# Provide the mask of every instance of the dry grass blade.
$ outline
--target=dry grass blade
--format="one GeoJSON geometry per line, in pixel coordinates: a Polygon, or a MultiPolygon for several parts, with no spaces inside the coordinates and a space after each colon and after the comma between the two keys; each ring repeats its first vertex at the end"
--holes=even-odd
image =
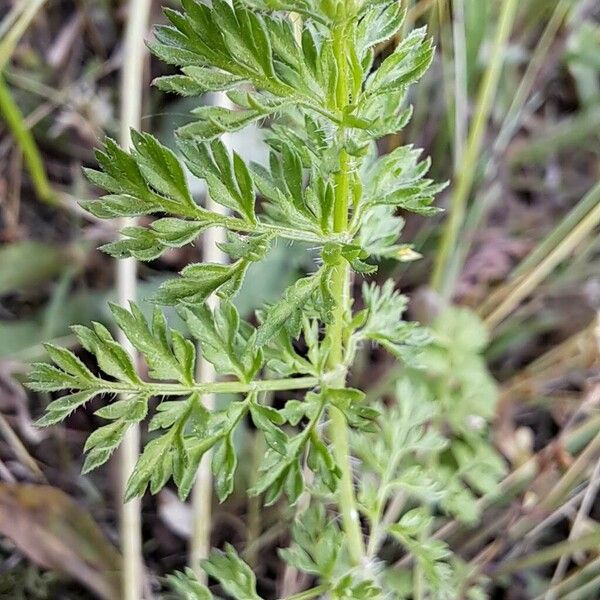
{"type": "MultiPolygon", "coordinates": [[[[597,184],[582,201],[587,206],[591,205],[592,207],[573,229],[566,233],[560,224],[556,229],[566,234],[561,241],[548,248],[546,256],[522,275],[496,292],[482,308],[480,313],[485,320],[486,325],[491,329],[497,327],[523,300],[529,296],[544,279],[564,260],[574,253],[578,246],[590,235],[600,222],[600,184],[597,184]]],[[[555,236],[556,230],[551,235],[552,239],[556,242],[555,236]]]]}
{"type": "Polygon", "coordinates": [[[498,24],[491,58],[479,91],[477,105],[458,178],[454,186],[450,202],[449,213],[443,232],[440,247],[437,254],[431,281],[431,285],[445,297],[450,297],[452,282],[448,281],[448,266],[452,261],[458,236],[464,220],[467,201],[472,189],[475,178],[487,123],[497,89],[505,56],[506,45],[511,32],[518,4],[517,0],[507,0],[501,4],[501,13],[498,24]]]}
{"type": "Polygon", "coordinates": [[[99,597],[108,600],[120,600],[119,581],[120,558],[117,551],[108,541],[91,516],[61,490],[48,486],[39,486],[24,484],[0,484],[0,532],[10,538],[21,551],[32,560],[45,568],[61,571],[76,579],[99,597]]]}
{"type": "MultiPolygon", "coordinates": [[[[151,2],[147,0],[130,0],[129,6],[124,48],[124,62],[121,77],[121,130],[120,137],[121,145],[126,148],[131,145],[131,128],[139,128],[141,119],[143,69],[145,50],[144,40],[147,29],[151,2]]],[[[123,559],[123,570],[122,591],[124,600],[137,600],[141,597],[142,577],[141,503],[138,498],[121,505],[121,532],[123,559]]],[[[125,436],[119,456],[120,462],[121,487],[123,492],[133,471],[139,455],[139,446],[140,438],[139,427],[135,425],[130,427],[125,436]]],[[[117,262],[117,291],[119,303],[124,306],[136,298],[137,278],[136,259],[129,258],[117,262]]],[[[135,356],[135,350],[125,335],[120,332],[119,341],[131,356],[135,356]]],[[[135,225],[135,221],[128,218],[121,226],[135,225]]]]}
{"type": "Polygon", "coordinates": [[[586,551],[596,548],[600,543],[600,530],[581,537],[573,541],[564,541],[534,553],[532,553],[523,558],[508,561],[498,567],[494,574],[497,578],[511,573],[541,566],[555,561],[568,552],[572,554],[577,552],[586,551]]]}

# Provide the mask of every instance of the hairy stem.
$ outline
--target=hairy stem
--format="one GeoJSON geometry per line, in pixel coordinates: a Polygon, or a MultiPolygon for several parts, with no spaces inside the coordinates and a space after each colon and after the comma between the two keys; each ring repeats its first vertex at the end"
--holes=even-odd
{"type": "Polygon", "coordinates": [[[179,396],[186,395],[196,392],[201,394],[238,393],[273,391],[286,391],[313,388],[320,384],[320,380],[315,377],[299,377],[299,378],[256,381],[246,383],[234,381],[199,383],[192,385],[177,384],[143,383],[139,385],[133,384],[116,383],[101,381],[102,387],[98,389],[98,393],[110,393],[128,394],[146,392],[154,396],[179,396]]]}
{"type": "MultiPolygon", "coordinates": [[[[337,463],[341,471],[338,495],[338,500],[350,558],[355,563],[359,564],[366,553],[355,499],[350,458],[347,423],[343,414],[337,408],[329,407],[330,421],[329,430],[337,463]]],[[[348,265],[344,260],[335,267],[331,290],[337,302],[333,320],[328,329],[327,334],[331,341],[331,349],[328,361],[331,369],[340,371],[335,383],[340,387],[345,387],[345,371],[339,368],[343,364],[344,348],[344,330],[346,318],[350,308],[349,288],[350,284],[350,275],[348,265]]],[[[336,176],[334,215],[334,231],[340,233],[346,231],[348,223],[350,161],[347,153],[343,148],[340,153],[340,162],[339,171],[336,176]]],[[[341,110],[349,101],[349,83],[344,28],[339,26],[334,32],[334,50],[338,67],[338,83],[336,97],[337,108],[341,110]]],[[[343,142],[345,131],[340,127],[339,140],[343,142]]],[[[353,3],[348,1],[348,10],[353,3]]]]}
{"type": "Polygon", "coordinates": [[[328,587],[326,585],[322,585],[317,587],[285,597],[283,600],[310,600],[328,591],[328,587]]]}

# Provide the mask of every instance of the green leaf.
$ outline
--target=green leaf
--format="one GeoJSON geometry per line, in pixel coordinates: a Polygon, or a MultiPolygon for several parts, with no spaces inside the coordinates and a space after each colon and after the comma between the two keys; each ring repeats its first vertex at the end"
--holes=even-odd
{"type": "Polygon", "coordinates": [[[232,89],[244,80],[240,77],[211,68],[194,66],[187,66],[182,69],[183,75],[166,76],[155,79],[153,83],[163,91],[176,93],[186,96],[192,96],[201,95],[210,91],[222,91],[232,89]]]}
{"type": "Polygon", "coordinates": [[[254,402],[250,408],[250,412],[254,425],[264,433],[265,439],[270,448],[283,455],[287,453],[288,438],[280,428],[285,421],[281,414],[270,407],[262,406],[254,402]]]}
{"type": "Polygon", "coordinates": [[[270,248],[271,241],[274,236],[270,233],[261,235],[251,236],[240,236],[228,231],[226,241],[218,243],[218,247],[230,256],[234,260],[238,260],[243,259],[249,262],[259,262],[265,257],[270,248]]]}
{"type": "Polygon", "coordinates": [[[254,208],[255,199],[254,194],[253,181],[245,164],[237,153],[233,152],[233,160],[221,141],[217,140],[210,143],[201,143],[181,142],[180,147],[184,155],[186,163],[191,172],[198,177],[205,179],[212,199],[216,202],[239,213],[246,221],[252,224],[256,223],[254,208]]]}
{"type": "Polygon", "coordinates": [[[234,477],[237,464],[237,457],[233,441],[233,431],[225,436],[223,440],[217,448],[213,455],[212,466],[212,470],[215,477],[215,489],[221,503],[232,493],[234,485],[234,477]]]}
{"type": "Polygon", "coordinates": [[[479,317],[472,311],[465,308],[450,307],[440,313],[433,325],[436,335],[440,342],[450,349],[453,349],[459,352],[465,352],[478,353],[485,349],[488,343],[489,335],[485,326],[479,317]]]}
{"type": "Polygon", "coordinates": [[[154,311],[151,327],[140,309],[132,302],[129,311],[119,305],[111,304],[110,308],[119,326],[135,348],[142,353],[150,369],[149,374],[155,378],[165,380],[175,379],[184,384],[191,385],[194,380],[195,348],[193,344],[183,338],[179,332],[168,329],[165,317],[157,307],[154,311]]]}
{"type": "Polygon", "coordinates": [[[53,361],[61,370],[77,379],[77,381],[90,384],[95,380],[94,376],[84,364],[70,351],[65,348],[46,343],[44,347],[49,356],[53,361]]]}
{"type": "Polygon", "coordinates": [[[364,55],[370,48],[385,41],[395,35],[401,27],[406,15],[406,6],[394,0],[390,2],[375,3],[375,6],[366,5],[366,10],[357,28],[356,41],[357,49],[360,55],[364,55]]]}
{"type": "Polygon", "coordinates": [[[329,388],[323,391],[329,402],[344,414],[349,426],[364,431],[373,433],[378,431],[376,420],[380,414],[378,410],[363,404],[365,397],[364,392],[351,388],[347,388],[335,389],[329,388]]]}
{"type": "Polygon", "coordinates": [[[248,265],[247,261],[241,260],[231,265],[225,265],[213,263],[199,263],[189,265],[183,269],[179,278],[165,281],[153,299],[156,303],[164,305],[175,305],[181,303],[195,304],[204,302],[213,292],[220,290],[222,296],[229,297],[233,295],[242,283],[248,265]]]}
{"type": "Polygon", "coordinates": [[[388,529],[391,534],[398,539],[415,558],[419,564],[429,585],[435,590],[441,590],[448,589],[452,575],[451,566],[444,560],[449,557],[450,551],[445,543],[425,535],[434,518],[423,508],[416,508],[405,513],[397,524],[391,525],[388,529]]]}
{"type": "Polygon", "coordinates": [[[167,581],[169,585],[181,600],[214,600],[213,596],[207,588],[197,580],[195,573],[187,566],[184,572],[177,571],[167,576],[167,581]]]}
{"type": "Polygon", "coordinates": [[[191,333],[200,343],[203,357],[214,365],[217,371],[222,374],[232,374],[242,381],[250,381],[261,367],[263,362],[261,351],[254,348],[250,335],[243,335],[242,330],[251,331],[250,325],[241,322],[236,308],[230,302],[224,301],[218,308],[213,311],[205,304],[193,307],[187,306],[181,308],[180,313],[186,322],[191,333]]]}
{"type": "Polygon", "coordinates": [[[308,203],[320,189],[314,189],[309,192],[304,190],[304,178],[303,165],[299,152],[288,143],[277,140],[281,156],[275,152],[270,153],[270,170],[256,163],[252,164],[253,175],[258,189],[267,201],[264,208],[270,219],[285,226],[320,233],[319,218],[319,211],[316,207],[316,201],[311,208],[308,203]]]}
{"type": "Polygon", "coordinates": [[[219,581],[223,590],[237,600],[261,600],[256,591],[256,579],[250,567],[240,559],[235,550],[230,544],[226,544],[224,552],[216,550],[212,551],[207,560],[202,561],[202,567],[208,575],[219,581]]]}
{"type": "Polygon", "coordinates": [[[76,389],[82,387],[80,379],[61,370],[47,363],[34,363],[27,382],[27,386],[34,391],[42,392],[63,391],[61,390],[76,389]]]}
{"type": "Polygon", "coordinates": [[[366,580],[358,573],[355,578],[354,573],[349,573],[344,576],[337,582],[332,594],[332,600],[379,600],[383,598],[383,591],[372,581],[366,580]]]}
{"type": "Polygon", "coordinates": [[[81,473],[85,474],[97,468],[106,462],[110,457],[116,448],[120,445],[127,430],[130,424],[124,420],[120,419],[114,422],[96,429],[88,438],[83,449],[87,454],[81,473]]]}
{"type": "MultiPolygon", "coordinates": [[[[96,217],[102,219],[108,219],[146,215],[161,211],[158,203],[146,202],[136,197],[126,194],[109,194],[103,196],[101,200],[83,201],[79,202],[81,207],[96,217]]],[[[96,176],[103,174],[87,170],[88,179],[95,181],[102,181],[92,174],[94,172],[96,176]]]]}
{"type": "Polygon", "coordinates": [[[300,458],[307,444],[308,438],[301,433],[287,440],[287,446],[285,454],[270,448],[264,456],[260,469],[260,476],[253,487],[248,492],[252,497],[265,492],[265,505],[272,505],[285,492],[291,505],[295,504],[304,489],[304,485],[300,463],[300,458]]]}
{"type": "Polygon", "coordinates": [[[380,345],[398,358],[412,364],[418,364],[421,349],[431,341],[431,336],[429,332],[415,323],[404,322],[402,318],[407,306],[407,298],[394,290],[394,284],[393,280],[387,280],[382,287],[364,284],[362,292],[365,306],[364,323],[357,333],[358,337],[370,340],[380,345]]]}
{"type": "Polygon", "coordinates": [[[153,494],[164,486],[171,474],[172,468],[172,464],[171,449],[174,442],[173,437],[173,433],[169,432],[147,443],[127,483],[125,494],[125,501],[127,502],[135,497],[143,495],[151,479],[153,480],[153,494]]]}
{"type": "Polygon", "coordinates": [[[208,213],[198,207],[191,197],[181,165],[173,152],[150,135],[133,132],[134,149],[130,155],[123,150],[111,138],[106,138],[103,150],[96,150],[96,156],[102,171],[85,170],[88,179],[110,193],[98,201],[82,203],[84,208],[100,218],[113,218],[117,216],[133,216],[164,212],[181,217],[197,217],[208,213]]]}
{"type": "Polygon", "coordinates": [[[382,258],[390,258],[401,261],[405,258],[411,257],[416,260],[420,255],[414,251],[410,254],[411,246],[404,244],[397,244],[405,224],[404,219],[395,215],[395,207],[376,204],[364,212],[359,232],[360,246],[371,256],[377,259],[382,258]]]}
{"type": "Polygon", "coordinates": [[[435,207],[431,206],[435,195],[445,188],[445,184],[436,184],[431,179],[423,179],[430,166],[430,160],[419,161],[422,150],[414,149],[410,146],[403,146],[382,157],[374,163],[365,175],[365,193],[362,201],[365,206],[387,205],[425,215],[431,215],[440,211],[435,207]]]}
{"type": "Polygon", "coordinates": [[[219,221],[217,216],[214,220],[209,218],[202,220],[190,221],[173,218],[165,218],[154,221],[149,227],[136,226],[126,227],[121,231],[123,238],[104,245],[100,249],[116,258],[133,257],[142,261],[154,260],[160,256],[169,248],[177,248],[193,242],[201,232],[212,225],[216,225],[219,221]]]}
{"type": "Polygon", "coordinates": [[[324,442],[319,439],[317,434],[313,431],[310,446],[307,463],[309,467],[320,479],[331,492],[335,492],[337,488],[339,478],[341,477],[341,471],[336,462],[332,453],[324,442]]]}
{"type": "Polygon", "coordinates": [[[132,134],[133,153],[142,175],[148,184],[154,189],[165,196],[173,199],[182,206],[195,207],[195,203],[190,194],[182,167],[174,152],[161,144],[150,134],[137,132],[133,129],[132,134]]]}
{"type": "Polygon", "coordinates": [[[207,436],[199,441],[196,439],[186,439],[185,444],[185,448],[187,455],[187,461],[181,473],[181,477],[176,477],[176,483],[178,487],[178,493],[180,500],[185,501],[189,495],[196,480],[196,475],[201,459],[208,450],[213,447],[218,440],[220,436],[207,436]]]}
{"type": "Polygon", "coordinates": [[[336,522],[328,518],[322,503],[313,503],[303,514],[301,519],[296,519],[292,527],[292,534],[293,544],[288,548],[277,551],[285,562],[299,570],[313,575],[317,575],[326,580],[332,578],[343,544],[342,535],[336,522]]]}
{"type": "Polygon", "coordinates": [[[322,278],[327,271],[322,270],[314,274],[298,280],[291,286],[286,289],[281,300],[277,303],[267,309],[264,320],[259,327],[257,333],[256,343],[258,347],[264,346],[279,330],[287,321],[295,316],[303,307],[319,288],[322,278]]]}
{"type": "Polygon", "coordinates": [[[127,353],[112,337],[109,331],[102,325],[98,323],[93,323],[93,329],[82,326],[74,326],[73,330],[85,349],[94,354],[102,371],[120,380],[134,384],[140,384],[141,382],[130,357],[127,353]]]}
{"type": "Polygon", "coordinates": [[[38,427],[44,427],[55,424],[62,421],[78,408],[84,405],[97,394],[96,390],[90,391],[83,391],[63,396],[49,404],[46,408],[46,413],[34,424],[38,427]]]}
{"type": "Polygon", "coordinates": [[[397,46],[394,51],[367,80],[365,87],[365,95],[385,94],[396,89],[404,89],[422,76],[431,63],[433,55],[433,44],[431,39],[425,41],[426,29],[422,28],[413,31],[397,46]]]}
{"type": "Polygon", "coordinates": [[[194,116],[198,119],[190,123],[179,128],[176,133],[180,139],[185,140],[192,139],[200,141],[208,141],[213,140],[225,133],[238,131],[266,115],[259,110],[251,110],[235,111],[220,107],[202,107],[194,111],[194,116]]]}
{"type": "Polygon", "coordinates": [[[122,399],[107,405],[97,410],[95,414],[103,418],[112,420],[121,419],[128,423],[138,422],[142,420],[146,417],[148,410],[148,406],[149,394],[143,392],[133,396],[122,399]]]}

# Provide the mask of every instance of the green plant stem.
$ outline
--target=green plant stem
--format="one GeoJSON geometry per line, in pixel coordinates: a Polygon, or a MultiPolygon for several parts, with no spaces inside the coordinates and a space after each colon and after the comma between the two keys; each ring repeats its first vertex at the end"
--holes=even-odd
{"type": "Polygon", "coordinates": [[[242,393],[273,391],[286,391],[315,388],[321,381],[315,377],[300,377],[300,378],[254,381],[247,383],[233,381],[200,383],[192,385],[149,383],[133,384],[113,383],[102,380],[97,381],[103,386],[99,388],[98,393],[118,393],[127,394],[145,392],[157,396],[178,396],[190,394],[194,392],[202,394],[219,394],[242,393]]]}
{"type": "Polygon", "coordinates": [[[339,236],[324,236],[317,233],[313,234],[278,225],[261,222],[255,225],[253,225],[236,217],[224,216],[220,219],[215,221],[215,225],[221,225],[230,230],[242,233],[247,233],[264,234],[269,233],[290,240],[312,243],[322,244],[328,241],[343,241],[346,237],[345,235],[339,236]]]}
{"type": "Polygon", "coordinates": [[[15,102],[0,70],[0,113],[7,124],[21,150],[37,195],[40,200],[51,205],[58,205],[58,201],[50,186],[39,150],[30,132],[24,122],[24,117],[15,102]]]}
{"type": "MultiPolygon", "coordinates": [[[[330,407],[329,412],[330,420],[329,431],[336,460],[341,472],[338,494],[338,502],[350,557],[353,563],[359,564],[365,554],[365,549],[358,512],[356,506],[350,461],[350,455],[347,424],[344,415],[336,408],[330,407]]],[[[344,331],[346,318],[350,305],[349,291],[350,279],[348,264],[343,260],[334,269],[331,288],[336,304],[332,323],[328,327],[327,334],[331,342],[331,347],[328,363],[331,370],[340,372],[336,377],[335,386],[345,387],[345,370],[342,366],[344,354],[344,331]]],[[[343,148],[340,153],[339,171],[336,176],[334,215],[334,232],[340,233],[346,231],[348,224],[350,162],[348,154],[343,148]]],[[[338,84],[336,92],[336,107],[341,110],[349,101],[349,81],[347,69],[347,55],[345,45],[344,27],[338,26],[334,31],[333,47],[338,67],[338,84]]],[[[343,126],[338,133],[338,140],[343,143],[345,132],[343,126]]],[[[348,0],[346,8],[348,11],[354,4],[348,0]]]]}
{"type": "Polygon", "coordinates": [[[437,254],[431,281],[431,286],[446,298],[452,294],[452,283],[448,277],[448,266],[452,261],[459,233],[463,223],[466,210],[466,205],[475,180],[486,127],[496,93],[505,55],[506,45],[511,32],[519,0],[506,0],[501,4],[502,8],[492,53],[487,70],[479,91],[477,107],[470,131],[464,156],[457,180],[451,196],[449,214],[442,236],[441,244],[437,254]]]}
{"type": "Polygon", "coordinates": [[[310,600],[328,591],[329,587],[325,585],[321,585],[314,588],[288,596],[281,600],[310,600]]]}

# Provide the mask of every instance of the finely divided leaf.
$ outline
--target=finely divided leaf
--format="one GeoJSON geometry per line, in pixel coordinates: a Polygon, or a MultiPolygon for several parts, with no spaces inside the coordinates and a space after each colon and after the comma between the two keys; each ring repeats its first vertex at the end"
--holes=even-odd
{"type": "Polygon", "coordinates": [[[258,347],[264,346],[279,330],[288,320],[293,318],[299,312],[318,289],[321,284],[321,279],[326,271],[324,270],[304,278],[297,280],[292,286],[288,287],[280,301],[267,309],[264,320],[258,328],[256,343],[258,347]]]}
{"type": "Polygon", "coordinates": [[[133,132],[134,148],[130,154],[121,149],[112,139],[107,138],[104,143],[104,148],[95,152],[101,171],[87,169],[86,174],[93,183],[110,193],[99,200],[82,203],[84,208],[99,218],[112,218],[116,216],[135,216],[162,212],[181,217],[199,217],[208,213],[198,207],[192,198],[179,160],[171,150],[161,144],[152,135],[133,132]]]}
{"type": "Polygon", "coordinates": [[[177,248],[193,242],[207,227],[219,223],[218,215],[211,219],[207,212],[207,219],[189,221],[175,218],[165,218],[154,221],[149,227],[133,226],[123,228],[121,232],[122,238],[102,246],[101,250],[116,258],[133,257],[141,261],[149,261],[158,258],[169,248],[177,248]]]}
{"type": "Polygon", "coordinates": [[[214,365],[219,374],[232,374],[242,381],[251,381],[262,364],[262,354],[259,350],[255,349],[248,331],[252,331],[249,325],[240,323],[239,315],[236,308],[230,303],[226,301],[213,311],[205,304],[197,306],[182,306],[180,313],[186,322],[191,333],[200,343],[200,347],[203,357],[214,365]]]}
{"type": "Polygon", "coordinates": [[[194,572],[187,566],[184,572],[177,571],[173,574],[167,575],[167,581],[169,585],[181,600],[214,600],[213,596],[205,586],[199,582],[194,572]]]}
{"type": "Polygon", "coordinates": [[[250,567],[240,559],[235,550],[230,544],[226,544],[224,552],[216,550],[212,551],[208,559],[202,562],[202,567],[208,575],[219,581],[223,590],[237,600],[261,600],[256,591],[256,579],[250,567]]]}
{"type": "Polygon", "coordinates": [[[252,224],[256,223],[254,208],[255,200],[253,182],[247,167],[237,153],[233,152],[233,160],[221,141],[214,141],[210,143],[199,143],[181,142],[180,146],[185,158],[186,163],[193,174],[206,180],[209,191],[213,200],[237,212],[248,222],[252,224]]]}
{"type": "Polygon", "coordinates": [[[119,305],[111,304],[110,308],[119,326],[136,349],[142,353],[150,369],[149,374],[156,379],[171,380],[177,380],[184,384],[192,385],[195,360],[195,348],[193,344],[183,338],[179,332],[169,329],[163,313],[156,307],[154,311],[151,326],[137,305],[131,302],[129,311],[119,305]]]}

